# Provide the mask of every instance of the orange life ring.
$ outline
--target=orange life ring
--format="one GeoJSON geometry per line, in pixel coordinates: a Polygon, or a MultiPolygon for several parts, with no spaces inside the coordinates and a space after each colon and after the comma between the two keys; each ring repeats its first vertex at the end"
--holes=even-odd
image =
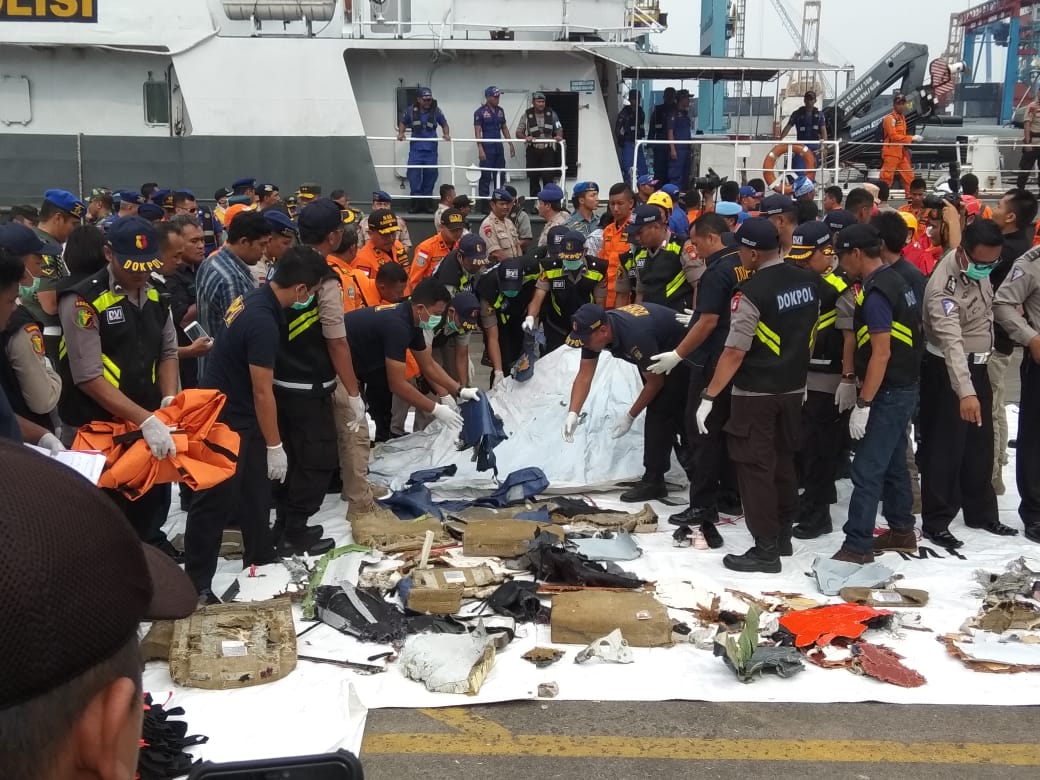
{"type": "MultiPolygon", "coordinates": [[[[796,143],[792,144],[780,143],[773,147],[763,160],[763,177],[767,186],[771,189],[777,177],[775,166],[779,158],[787,154],[789,149],[793,156],[800,157],[803,163],[805,176],[811,180],[815,181],[816,158],[814,153],[805,145],[796,143]]],[[[792,189],[789,183],[785,183],[778,191],[784,194],[791,194],[792,189]]]]}

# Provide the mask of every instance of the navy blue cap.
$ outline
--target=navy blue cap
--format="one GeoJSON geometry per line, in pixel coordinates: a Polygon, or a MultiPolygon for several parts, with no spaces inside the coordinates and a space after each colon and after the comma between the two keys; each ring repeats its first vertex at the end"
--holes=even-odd
{"type": "Polygon", "coordinates": [[[484,93],[485,97],[495,96],[501,94],[501,90],[496,86],[490,86],[486,88],[484,93]]]}
{"type": "Polygon", "coordinates": [[[138,210],[138,216],[153,222],[162,220],[165,216],[165,210],[160,206],[150,202],[141,204],[138,210]]]}
{"type": "Polygon", "coordinates": [[[831,231],[822,221],[811,221],[799,225],[794,231],[791,248],[786,257],[793,260],[805,260],[812,256],[815,251],[821,249],[828,253],[833,253],[831,231]]]}
{"type": "Polygon", "coordinates": [[[173,191],[170,189],[159,189],[154,192],[151,197],[151,202],[166,209],[173,209],[173,191]]]}
{"type": "Polygon", "coordinates": [[[573,189],[573,195],[577,196],[585,193],[589,191],[594,191],[599,192],[599,187],[596,182],[586,181],[576,183],[573,189]]]}
{"type": "Polygon", "coordinates": [[[146,219],[138,216],[127,216],[115,220],[107,230],[106,236],[117,263],[125,270],[136,272],[148,272],[157,271],[163,266],[159,256],[159,237],[154,225],[146,219]]]}
{"type": "Polygon", "coordinates": [[[724,217],[734,217],[740,214],[743,210],[739,204],[728,201],[718,201],[715,205],[715,213],[724,217]]]}
{"type": "Polygon", "coordinates": [[[296,225],[291,218],[281,211],[275,208],[270,208],[261,212],[265,220],[272,229],[274,233],[287,237],[295,237],[298,233],[296,225]]]}
{"type": "Polygon", "coordinates": [[[780,194],[773,194],[764,198],[761,203],[760,212],[764,216],[773,216],[788,212],[795,212],[797,207],[792,199],[788,196],[780,194]]]}
{"type": "Polygon", "coordinates": [[[656,187],[660,181],[653,176],[649,174],[645,174],[639,176],[637,180],[637,186],[642,186],[647,185],[656,187]]]}
{"type": "Polygon", "coordinates": [[[85,216],[87,208],[87,204],[69,191],[57,189],[51,189],[44,192],[44,201],[64,211],[71,216],[77,219],[81,219],[85,216]]]}
{"type": "Polygon", "coordinates": [[[61,256],[62,250],[60,245],[45,242],[30,228],[20,223],[8,222],[0,225],[0,248],[15,256],[21,256],[33,254],[52,256],[61,256]]]}
{"type": "Polygon", "coordinates": [[[822,220],[832,232],[836,232],[856,223],[855,217],[848,211],[844,209],[837,209],[824,213],[822,220]]]}
{"type": "Polygon", "coordinates": [[[256,179],[253,177],[245,177],[235,180],[232,184],[233,189],[243,188],[244,189],[256,189],[256,179]]]}
{"type": "Polygon", "coordinates": [[[745,220],[737,229],[735,236],[738,246],[765,251],[777,249],[779,245],[779,237],[777,229],[766,217],[753,217],[745,220]]]}
{"type": "Polygon", "coordinates": [[[578,347],[584,346],[592,333],[607,322],[604,307],[591,303],[586,303],[579,307],[572,317],[572,330],[566,341],[569,346],[578,347]]]}
{"type": "Polygon", "coordinates": [[[740,187],[738,195],[739,198],[754,197],[758,196],[758,192],[755,188],[748,185],[744,185],[740,187]]]}
{"type": "Polygon", "coordinates": [[[676,184],[668,183],[659,188],[670,196],[674,198],[680,193],[680,189],[676,184]]]}
{"type": "Polygon", "coordinates": [[[139,206],[145,203],[145,197],[138,191],[133,190],[129,191],[120,191],[115,195],[121,203],[125,203],[134,204],[139,206]]]}
{"type": "Polygon", "coordinates": [[[541,201],[550,202],[558,202],[563,200],[565,196],[564,190],[554,183],[547,184],[538,192],[537,199],[541,201]]]}
{"type": "Polygon", "coordinates": [[[558,225],[553,227],[548,231],[547,238],[547,247],[550,254],[556,246],[561,242],[564,236],[571,232],[571,228],[566,225],[558,225]]]}
{"type": "Polygon", "coordinates": [[[524,274],[521,259],[508,259],[497,264],[496,270],[499,284],[499,289],[503,291],[511,291],[523,289],[524,281],[524,274]]]}
{"type": "Polygon", "coordinates": [[[634,211],[631,220],[625,229],[630,237],[636,235],[643,226],[648,224],[665,222],[665,218],[660,208],[656,206],[648,204],[644,204],[637,207],[634,211]]]}
{"type": "Polygon", "coordinates": [[[857,223],[844,228],[835,236],[833,241],[836,253],[840,253],[856,249],[880,248],[882,241],[879,233],[874,227],[868,224],[861,224],[857,223]]]}
{"type": "Polygon", "coordinates": [[[418,98],[432,98],[432,90],[427,87],[420,87],[418,91],[418,98]]]}
{"type": "Polygon", "coordinates": [[[302,208],[297,217],[299,228],[311,232],[327,235],[338,228],[342,227],[342,215],[340,206],[329,198],[321,197],[313,200],[302,208]]]}
{"type": "Polygon", "coordinates": [[[372,192],[372,202],[392,203],[393,201],[392,196],[385,191],[379,190],[372,192]]]}
{"type": "Polygon", "coordinates": [[[491,201],[500,201],[511,202],[514,200],[514,196],[507,190],[503,188],[493,190],[491,197],[491,201]]]}
{"type": "Polygon", "coordinates": [[[573,230],[569,230],[560,237],[559,241],[549,245],[548,252],[550,256],[562,260],[575,260],[584,257],[585,253],[585,236],[580,232],[573,230]]]}
{"type": "Polygon", "coordinates": [[[474,329],[479,326],[480,320],[480,303],[476,296],[471,292],[467,291],[459,291],[451,300],[450,305],[454,310],[466,330],[474,329]]]}
{"type": "Polygon", "coordinates": [[[478,235],[473,233],[468,233],[459,240],[458,249],[461,256],[466,259],[478,264],[483,264],[487,259],[488,254],[486,242],[478,235]]]}
{"type": "Polygon", "coordinates": [[[256,191],[257,195],[267,195],[279,192],[279,188],[277,185],[270,183],[264,183],[259,185],[256,191]]]}

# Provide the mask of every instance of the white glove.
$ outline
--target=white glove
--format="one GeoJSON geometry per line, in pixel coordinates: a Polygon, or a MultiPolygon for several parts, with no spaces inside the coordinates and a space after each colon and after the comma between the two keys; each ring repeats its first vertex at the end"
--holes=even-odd
{"type": "Polygon", "coordinates": [[[648,367],[648,371],[657,374],[668,374],[678,365],[682,362],[682,359],[675,350],[651,356],[651,361],[648,367]]]}
{"type": "Polygon", "coordinates": [[[635,420],[626,411],[619,419],[612,432],[612,438],[616,439],[625,435],[631,428],[635,420]]]}
{"type": "Polygon", "coordinates": [[[154,457],[158,459],[163,459],[176,452],[176,447],[168,427],[153,414],[141,424],[140,430],[154,457]]]}
{"type": "Polygon", "coordinates": [[[503,371],[493,371],[493,386],[498,387],[505,379],[505,375],[503,371]]]}
{"type": "Polygon", "coordinates": [[[49,450],[51,455],[55,455],[65,449],[61,441],[53,434],[47,431],[40,439],[37,444],[40,447],[49,450]]]}
{"type": "Polygon", "coordinates": [[[713,401],[707,400],[702,398],[695,414],[698,431],[703,435],[707,435],[709,431],[707,427],[707,419],[713,408],[713,401]]]}
{"type": "Polygon", "coordinates": [[[282,444],[267,447],[267,473],[268,479],[284,483],[287,474],[288,464],[287,455],[282,444]]]}
{"type": "Polygon", "coordinates": [[[449,427],[461,427],[463,424],[463,419],[459,412],[443,403],[435,404],[432,414],[434,418],[449,427]]]}
{"type": "Polygon", "coordinates": [[[458,391],[459,398],[463,401],[475,401],[479,399],[480,393],[477,388],[463,387],[458,391]]]}
{"type": "Polygon", "coordinates": [[[536,329],[536,322],[533,316],[527,315],[524,320],[522,326],[523,331],[529,333],[533,333],[536,329]]]}
{"type": "Polygon", "coordinates": [[[851,438],[858,441],[864,437],[870,412],[870,407],[860,407],[856,406],[852,411],[849,422],[849,429],[851,438]]]}
{"type": "Polygon", "coordinates": [[[366,408],[363,399],[359,396],[350,396],[348,393],[348,406],[351,416],[351,420],[348,424],[348,430],[352,432],[357,432],[365,420],[366,408]]]}
{"type": "Polygon", "coordinates": [[[694,313],[692,309],[684,309],[684,313],[675,313],[675,320],[684,327],[688,327],[694,313]]]}
{"type": "Polygon", "coordinates": [[[574,433],[577,427],[579,420],[578,414],[574,412],[569,412],[566,418],[563,428],[563,438],[565,442],[573,443],[574,439],[574,433]]]}
{"type": "Polygon", "coordinates": [[[160,409],[166,408],[174,401],[174,396],[165,396],[162,400],[160,405],[160,409]]]}
{"type": "Polygon", "coordinates": [[[445,406],[452,410],[457,411],[458,409],[458,405],[453,397],[449,395],[439,397],[440,404],[445,406]]]}
{"type": "Polygon", "coordinates": [[[911,140],[915,143],[919,143],[923,141],[923,136],[921,135],[914,135],[911,140]]]}
{"type": "Polygon", "coordinates": [[[838,408],[839,413],[843,413],[855,407],[857,398],[857,389],[855,381],[842,381],[838,386],[835,392],[835,402],[838,408]]]}

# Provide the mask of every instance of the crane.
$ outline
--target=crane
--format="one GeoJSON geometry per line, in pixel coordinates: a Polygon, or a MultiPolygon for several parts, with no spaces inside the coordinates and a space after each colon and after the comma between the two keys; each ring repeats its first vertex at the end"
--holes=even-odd
{"type": "MultiPolygon", "coordinates": [[[[804,0],[801,32],[797,27],[786,4],[781,0],[771,0],[771,4],[779,17],[782,25],[794,43],[796,48],[792,59],[814,61],[819,55],[821,0],[804,0]]],[[[817,87],[814,76],[804,72],[797,72],[792,75],[787,90],[789,96],[817,87]]]]}

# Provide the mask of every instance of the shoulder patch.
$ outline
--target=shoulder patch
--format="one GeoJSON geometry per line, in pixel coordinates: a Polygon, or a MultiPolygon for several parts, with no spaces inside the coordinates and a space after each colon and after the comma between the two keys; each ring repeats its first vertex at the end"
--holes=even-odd
{"type": "Polygon", "coordinates": [[[492,237],[492,229],[490,225],[485,225],[482,232],[488,237],[492,237]]]}
{"type": "Polygon", "coordinates": [[[1025,272],[1024,268],[1020,265],[1016,264],[1013,268],[1010,275],[1009,281],[1013,281],[1024,276],[1025,272]]]}
{"type": "Polygon", "coordinates": [[[30,323],[23,328],[24,332],[28,335],[33,352],[38,356],[43,356],[45,353],[44,343],[40,327],[35,323],[30,323]]]}
{"type": "Polygon", "coordinates": [[[96,319],[94,310],[84,299],[78,299],[75,304],[76,324],[79,329],[90,330],[96,329],[96,319]]]}
{"type": "Polygon", "coordinates": [[[418,252],[415,259],[416,265],[420,268],[425,267],[428,257],[428,255],[424,252],[418,252]]]}
{"type": "Polygon", "coordinates": [[[244,300],[242,296],[238,296],[229,306],[224,316],[225,327],[229,327],[232,323],[240,314],[244,309],[244,300]]]}
{"type": "Polygon", "coordinates": [[[942,308],[945,315],[948,316],[958,311],[958,304],[953,300],[945,297],[941,302],[942,308]]]}
{"type": "Polygon", "coordinates": [[[953,294],[956,290],[957,284],[956,276],[950,275],[943,289],[949,294],[953,294]]]}
{"type": "Polygon", "coordinates": [[[732,298],[730,307],[733,314],[738,311],[742,293],[738,291],[732,298]]]}

